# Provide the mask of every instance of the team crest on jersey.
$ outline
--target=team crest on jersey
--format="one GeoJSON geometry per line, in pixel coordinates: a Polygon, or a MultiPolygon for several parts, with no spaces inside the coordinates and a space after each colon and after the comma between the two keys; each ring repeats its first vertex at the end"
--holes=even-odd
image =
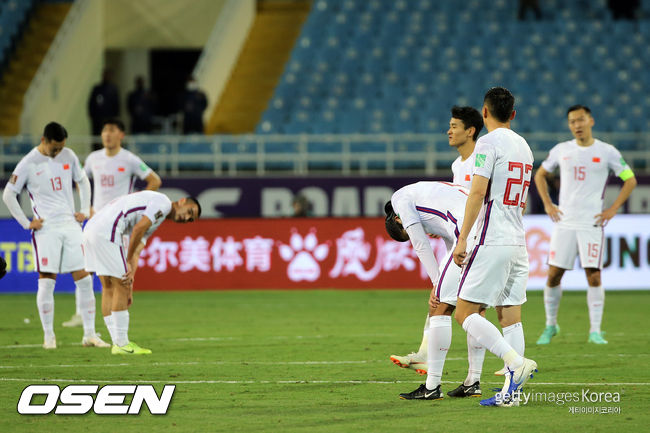
{"type": "Polygon", "coordinates": [[[17,182],[17,175],[13,174],[10,176],[9,183],[14,184],[17,182]]]}
{"type": "Polygon", "coordinates": [[[125,172],[125,168],[123,167],[118,167],[118,172],[125,172]]]}
{"type": "Polygon", "coordinates": [[[485,163],[486,159],[486,155],[484,154],[477,154],[475,158],[475,167],[483,167],[485,163]]]}
{"type": "Polygon", "coordinates": [[[41,259],[41,263],[43,266],[47,266],[48,262],[48,258],[44,257],[42,258],[41,259]]]}
{"type": "Polygon", "coordinates": [[[593,157],[592,160],[595,163],[600,163],[601,160],[600,157],[593,157]]]}
{"type": "Polygon", "coordinates": [[[155,219],[157,220],[163,217],[163,215],[162,211],[158,211],[155,215],[155,219]]]}

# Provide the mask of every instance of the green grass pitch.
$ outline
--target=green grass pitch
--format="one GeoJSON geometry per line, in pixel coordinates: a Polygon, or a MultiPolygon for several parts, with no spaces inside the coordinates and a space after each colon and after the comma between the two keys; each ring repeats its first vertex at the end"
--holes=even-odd
{"type": "MultiPolygon", "coordinates": [[[[108,349],[84,348],[80,345],[82,330],[60,327],[73,311],[73,296],[56,294],[56,330],[59,349],[50,352],[41,349],[42,333],[33,295],[4,295],[0,297],[0,432],[92,431],[97,432],[157,431],[174,432],[343,432],[520,431],[524,432],[611,431],[647,431],[650,419],[647,408],[650,401],[650,341],[647,318],[650,292],[608,292],[603,326],[609,346],[587,345],[588,321],[585,293],[565,293],[560,308],[561,333],[550,346],[539,347],[534,344],[545,323],[541,292],[531,292],[523,313],[527,356],[538,361],[540,372],[527,384],[527,392],[551,394],[583,391],[620,393],[621,403],[564,403],[537,401],[513,409],[479,407],[478,399],[445,399],[436,402],[398,400],[398,393],[411,391],[425,380],[411,370],[398,368],[389,361],[390,354],[406,354],[419,346],[426,311],[427,291],[319,291],[136,292],[131,314],[130,339],[154,351],[150,357],[113,357],[108,349]],[[71,384],[152,383],[159,392],[167,382],[178,385],[167,415],[150,415],[145,407],[139,416],[56,416],[20,416],[16,408],[22,388],[36,383],[71,384]],[[620,414],[570,413],[571,407],[619,407],[620,414]]],[[[464,379],[467,370],[465,332],[454,322],[453,340],[444,370],[443,391],[449,391],[464,379]]],[[[503,364],[488,352],[481,384],[485,395],[493,395],[489,388],[501,386],[503,380],[492,375],[503,364]]],[[[102,321],[97,319],[98,331],[108,336],[102,321]]],[[[497,320],[493,310],[487,318],[497,320]]]]}

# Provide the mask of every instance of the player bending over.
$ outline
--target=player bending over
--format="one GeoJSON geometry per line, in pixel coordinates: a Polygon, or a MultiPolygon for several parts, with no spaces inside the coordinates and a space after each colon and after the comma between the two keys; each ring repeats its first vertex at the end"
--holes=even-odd
{"type": "Polygon", "coordinates": [[[160,225],[166,218],[178,223],[193,222],[200,218],[201,208],[196,198],[187,197],[172,203],[164,194],[152,191],[142,191],[117,198],[108,204],[93,216],[86,225],[83,234],[84,257],[86,270],[97,274],[102,284],[102,312],[113,343],[111,354],[130,355],[151,354],[151,350],[139,346],[128,339],[129,319],[128,309],[133,301],[133,283],[140,253],[144,247],[147,239],[160,225]],[[124,234],[130,238],[126,251],[122,242],[124,234]]]}

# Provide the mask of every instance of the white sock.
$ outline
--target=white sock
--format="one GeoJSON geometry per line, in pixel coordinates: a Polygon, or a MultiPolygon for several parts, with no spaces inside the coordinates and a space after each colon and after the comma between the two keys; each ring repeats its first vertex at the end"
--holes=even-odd
{"type": "Polygon", "coordinates": [[[601,332],[601,325],[604,307],[605,295],[603,285],[595,287],[588,287],[587,292],[587,299],[589,311],[590,323],[590,332],[601,332]]]}
{"type": "Polygon", "coordinates": [[[523,330],[523,326],[521,322],[518,322],[514,324],[506,327],[502,329],[504,338],[508,343],[519,355],[524,356],[525,346],[525,342],[523,330]]]}
{"type": "Polygon", "coordinates": [[[76,288],[76,294],[77,304],[80,309],[79,313],[82,317],[84,333],[84,337],[91,337],[95,336],[95,298],[93,290],[93,281],[90,275],[80,279],[75,282],[76,288]]]}
{"type": "Polygon", "coordinates": [[[112,311],[113,322],[114,324],[113,328],[114,332],[113,342],[118,346],[123,346],[129,343],[128,337],[129,317],[129,313],[127,309],[122,311],[112,311]]]}
{"type": "Polygon", "coordinates": [[[429,319],[428,352],[427,361],[428,366],[426,384],[427,389],[432,390],[440,385],[446,356],[450,347],[452,335],[451,316],[434,316],[429,319]]]}
{"type": "Polygon", "coordinates": [[[485,347],[481,345],[468,333],[467,336],[468,362],[469,366],[468,370],[468,374],[464,382],[464,385],[469,386],[480,380],[485,354],[485,347]]]}
{"type": "Polygon", "coordinates": [[[428,341],[428,336],[430,320],[430,316],[428,315],[427,315],[423,331],[423,337],[421,343],[417,353],[422,355],[426,358],[427,353],[428,341]]]}
{"type": "Polygon", "coordinates": [[[110,336],[113,343],[114,344],[116,344],[115,341],[116,340],[115,336],[114,325],[114,320],[112,314],[111,315],[105,316],[104,317],[104,321],[108,330],[110,336]]]}
{"type": "Polygon", "coordinates": [[[53,328],[54,316],[54,296],[53,296],[55,285],[55,280],[48,278],[38,278],[37,305],[45,339],[50,339],[55,336],[53,328]]]}
{"type": "Polygon", "coordinates": [[[75,288],[75,305],[76,309],[75,310],[75,314],[80,316],[81,314],[82,307],[81,306],[81,299],[80,290],[78,285],[76,285],[75,288]]]}
{"type": "Polygon", "coordinates": [[[562,290],[560,285],[553,287],[545,286],[544,291],[544,301],[546,316],[546,326],[553,326],[557,325],[557,318],[559,307],[560,302],[562,295],[562,290]]]}
{"type": "Polygon", "coordinates": [[[505,361],[510,368],[515,369],[519,367],[523,362],[523,358],[512,348],[493,324],[481,316],[477,313],[473,313],[465,319],[462,325],[463,329],[474,338],[480,344],[497,356],[505,361]]]}

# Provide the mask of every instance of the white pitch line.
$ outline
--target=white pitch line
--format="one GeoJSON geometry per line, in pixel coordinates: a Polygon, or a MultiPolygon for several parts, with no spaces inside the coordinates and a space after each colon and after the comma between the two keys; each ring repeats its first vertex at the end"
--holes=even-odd
{"type": "MultiPolygon", "coordinates": [[[[421,383],[421,381],[400,381],[348,380],[282,380],[268,381],[262,380],[258,381],[252,380],[169,380],[162,381],[158,380],[108,380],[88,379],[32,378],[0,378],[0,382],[10,382],[54,383],[58,382],[77,383],[136,383],[159,384],[266,384],[412,384],[421,383]]],[[[539,385],[546,386],[650,386],[650,382],[623,382],[603,383],[599,382],[593,383],[565,382],[531,382],[529,386],[539,385]]],[[[503,385],[503,382],[483,382],[487,385],[503,385]]],[[[457,384],[457,381],[442,381],[442,383],[449,384],[457,384]]]]}
{"type": "MultiPolygon", "coordinates": [[[[276,362],[270,361],[243,361],[219,361],[197,362],[161,362],[147,363],[146,366],[177,366],[200,365],[244,365],[248,364],[253,365],[333,365],[384,363],[390,363],[386,360],[370,360],[348,361],[280,361],[276,362]]],[[[0,369],[12,369],[35,368],[40,369],[63,368],[76,368],[83,367],[92,368],[113,367],[136,366],[142,366],[143,364],[114,363],[110,364],[82,364],[76,365],[66,364],[44,365],[27,365],[5,366],[0,366],[0,369]]],[[[464,360],[467,358],[449,358],[447,360],[464,360]]]]}

